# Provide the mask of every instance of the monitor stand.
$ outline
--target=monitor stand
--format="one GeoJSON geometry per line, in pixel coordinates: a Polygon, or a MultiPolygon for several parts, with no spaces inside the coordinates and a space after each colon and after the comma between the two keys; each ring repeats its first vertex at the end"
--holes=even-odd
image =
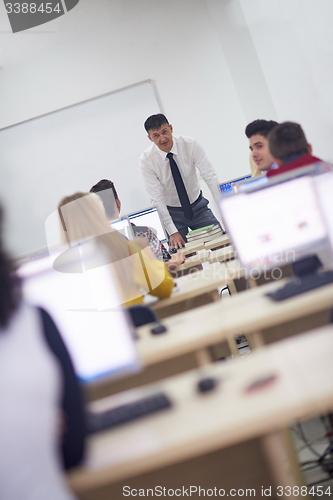
{"type": "Polygon", "coordinates": [[[295,261],[292,265],[292,269],[294,276],[301,279],[305,276],[317,273],[318,269],[323,266],[318,256],[316,254],[301,258],[295,261]]]}

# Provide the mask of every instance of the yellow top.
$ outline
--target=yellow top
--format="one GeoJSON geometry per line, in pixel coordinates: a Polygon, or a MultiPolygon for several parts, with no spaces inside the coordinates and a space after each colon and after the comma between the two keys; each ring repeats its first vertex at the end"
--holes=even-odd
{"type": "Polygon", "coordinates": [[[163,261],[156,259],[154,255],[151,252],[149,247],[142,249],[135,243],[129,241],[128,246],[130,255],[130,259],[134,270],[134,280],[137,288],[126,291],[126,298],[131,298],[124,303],[125,308],[126,307],[139,304],[143,304],[143,296],[148,293],[161,299],[169,297],[173,290],[174,284],[173,279],[166,267],[163,261]]]}

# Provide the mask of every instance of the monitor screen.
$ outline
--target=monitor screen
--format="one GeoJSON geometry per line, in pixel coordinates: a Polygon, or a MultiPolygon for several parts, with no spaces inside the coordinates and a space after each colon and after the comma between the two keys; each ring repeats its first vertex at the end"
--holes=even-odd
{"type": "Polygon", "coordinates": [[[129,221],[138,226],[147,226],[154,231],[158,238],[162,242],[166,241],[166,234],[160,217],[158,212],[156,208],[151,208],[144,210],[128,215],[129,221]]]}
{"type": "Polygon", "coordinates": [[[248,176],[243,176],[226,182],[221,184],[219,184],[220,192],[223,194],[229,193],[233,191],[234,190],[234,186],[238,183],[246,180],[252,177],[250,176],[252,175],[246,175],[248,176]]]}
{"type": "Polygon", "coordinates": [[[234,190],[236,192],[243,192],[251,189],[255,189],[262,186],[268,182],[268,178],[264,175],[260,175],[258,176],[252,177],[242,182],[236,184],[234,190]]]}
{"type": "Polygon", "coordinates": [[[131,224],[128,218],[123,218],[125,219],[114,220],[116,221],[111,221],[110,225],[119,232],[124,235],[127,239],[132,240],[133,240],[133,233],[131,224]]]}
{"type": "Polygon", "coordinates": [[[291,170],[269,178],[265,175],[259,175],[238,183],[234,187],[234,192],[243,192],[257,189],[268,183],[274,183],[283,182],[292,179],[296,177],[307,176],[312,176],[321,175],[326,172],[332,171],[332,165],[328,163],[324,162],[317,162],[306,166],[291,170]]]}
{"type": "MultiPolygon", "coordinates": [[[[19,267],[18,274],[22,279],[23,296],[31,303],[42,307],[49,312],[57,325],[73,361],[74,367],[79,380],[84,383],[97,383],[138,371],[139,364],[132,333],[132,327],[125,311],[119,304],[119,298],[116,286],[109,269],[98,268],[85,272],[79,272],[68,263],[68,268],[61,272],[54,270],[52,263],[52,257],[48,256],[37,260],[28,262],[19,267]]],[[[94,250],[91,254],[92,259],[97,258],[94,250]]]]}
{"type": "Polygon", "coordinates": [[[318,195],[318,199],[326,225],[328,235],[330,242],[332,250],[333,248],[333,172],[329,172],[322,175],[316,176],[314,179],[315,188],[318,195]]]}
{"type": "Polygon", "coordinates": [[[327,244],[327,233],[313,185],[313,178],[308,176],[293,179],[286,182],[275,184],[267,184],[262,188],[252,192],[234,194],[221,199],[220,205],[223,219],[243,266],[248,269],[268,267],[273,267],[281,263],[293,262],[299,257],[314,253],[327,244]]]}

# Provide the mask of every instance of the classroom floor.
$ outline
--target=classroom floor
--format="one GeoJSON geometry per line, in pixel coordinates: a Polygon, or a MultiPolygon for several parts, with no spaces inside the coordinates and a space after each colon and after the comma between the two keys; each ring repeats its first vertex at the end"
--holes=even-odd
{"type": "Polygon", "coordinates": [[[313,496],[315,498],[319,496],[324,499],[332,498],[333,494],[333,477],[329,480],[329,473],[325,471],[325,467],[318,464],[318,460],[326,450],[331,449],[326,458],[327,467],[333,472],[333,443],[331,435],[331,443],[326,435],[332,430],[324,424],[321,418],[315,418],[310,420],[302,422],[292,427],[292,434],[295,445],[297,451],[300,464],[303,464],[302,468],[307,486],[315,486],[314,492],[316,492],[316,486],[322,486],[323,495],[318,494],[313,496]]]}

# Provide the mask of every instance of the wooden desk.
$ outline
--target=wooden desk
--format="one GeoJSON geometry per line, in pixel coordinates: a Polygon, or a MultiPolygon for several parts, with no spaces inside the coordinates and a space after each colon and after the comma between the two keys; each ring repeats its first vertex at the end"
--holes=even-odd
{"type": "Polygon", "coordinates": [[[234,258],[234,250],[232,245],[227,246],[210,252],[208,259],[209,264],[210,263],[219,262],[224,262],[226,261],[234,258]]]}
{"type": "Polygon", "coordinates": [[[208,242],[202,243],[204,242],[197,242],[195,241],[186,243],[184,248],[178,250],[178,252],[184,253],[186,255],[205,249],[209,250],[210,249],[222,247],[230,244],[230,239],[228,235],[227,234],[223,234],[223,235],[212,240],[208,242]]]}
{"type": "Polygon", "coordinates": [[[207,262],[211,263],[218,262],[223,262],[230,259],[234,258],[234,250],[231,244],[229,246],[218,249],[214,251],[208,250],[204,250],[198,254],[188,258],[184,263],[177,267],[177,273],[181,273],[183,271],[193,267],[201,266],[202,263],[207,262]]]}
{"type": "Polygon", "coordinates": [[[205,243],[204,246],[207,249],[217,248],[223,246],[229,245],[231,243],[229,235],[225,234],[221,236],[220,237],[205,243]]]}
{"type": "MultiPolygon", "coordinates": [[[[261,487],[272,487],[272,498],[277,498],[276,486],[300,486],[302,479],[280,431],[300,419],[308,418],[333,410],[333,367],[331,357],[333,346],[333,327],[329,326],[258,350],[245,360],[237,360],[233,363],[215,363],[202,371],[196,370],[164,380],[160,383],[113,396],[97,402],[92,406],[96,410],[102,410],[161,390],[165,391],[174,403],[173,408],[160,413],[93,436],[88,439],[88,452],[85,466],[71,472],[68,476],[68,483],[82,500],[122,499],[122,488],[126,485],[132,488],[145,488],[160,485],[170,488],[194,485],[209,488],[224,488],[228,494],[231,488],[256,488],[256,497],[261,497],[261,487]],[[206,375],[216,378],[219,382],[215,390],[205,394],[197,394],[196,387],[197,380],[206,375]],[[272,375],[277,377],[271,384],[259,390],[246,393],[246,388],[255,381],[272,375]]],[[[297,495],[290,497],[287,492],[279,498],[301,498],[297,495]]]]}
{"type": "MultiPolygon", "coordinates": [[[[154,343],[150,349],[157,349],[158,343],[161,347],[163,342],[168,343],[168,338],[174,342],[179,353],[196,349],[201,349],[224,341],[228,342],[233,353],[237,355],[237,349],[234,340],[234,336],[243,333],[252,336],[252,346],[257,346],[266,341],[271,341],[269,328],[280,327],[295,321],[300,322],[300,332],[311,328],[308,318],[319,313],[327,314],[327,323],[329,310],[333,305],[333,284],[328,285],[281,302],[276,302],[265,296],[265,293],[281,287],[287,280],[281,280],[235,294],[228,299],[210,304],[179,314],[164,319],[163,324],[167,326],[168,332],[165,336],[166,340],[152,339],[154,343]]],[[[285,326],[279,330],[282,337],[287,336],[289,332],[285,326]]],[[[140,335],[148,327],[142,327],[139,331],[140,335]]]]}
{"type": "Polygon", "coordinates": [[[201,242],[193,242],[189,243],[186,243],[184,248],[178,249],[178,253],[183,253],[185,256],[189,254],[195,253],[205,248],[205,244],[201,242]]]}
{"type": "Polygon", "coordinates": [[[148,305],[157,313],[159,319],[215,301],[220,299],[217,288],[226,284],[228,280],[228,270],[225,264],[223,263],[214,266],[210,266],[200,271],[194,269],[194,272],[179,278],[175,280],[176,286],[171,296],[168,298],[152,302],[148,305]]]}

